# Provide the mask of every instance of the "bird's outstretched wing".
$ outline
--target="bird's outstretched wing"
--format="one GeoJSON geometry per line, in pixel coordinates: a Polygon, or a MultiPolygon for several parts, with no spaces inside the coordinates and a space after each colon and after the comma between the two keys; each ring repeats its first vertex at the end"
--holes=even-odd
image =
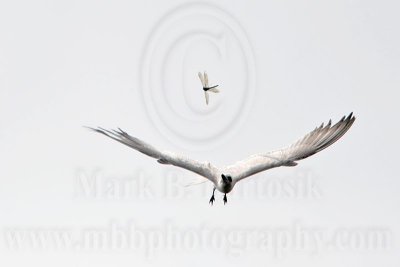
{"type": "Polygon", "coordinates": [[[121,143],[130,147],[146,155],[157,159],[157,162],[161,164],[170,164],[175,166],[180,167],[198,174],[206,178],[212,182],[216,183],[215,177],[219,177],[219,172],[217,168],[208,162],[201,162],[187,158],[187,157],[180,155],[167,151],[161,151],[139,139],[132,136],[120,129],[116,130],[109,130],[101,128],[100,127],[96,128],[87,127],[89,129],[102,134],[121,143]]]}
{"type": "Polygon", "coordinates": [[[226,167],[224,173],[230,174],[236,182],[257,173],[271,168],[283,166],[296,166],[298,161],[308,157],[328,147],[338,140],[345,134],[355,121],[355,117],[351,114],[343,117],[339,122],[332,126],[330,121],[324,128],[324,124],[318,127],[293,144],[285,148],[271,152],[254,155],[247,159],[226,167]]]}

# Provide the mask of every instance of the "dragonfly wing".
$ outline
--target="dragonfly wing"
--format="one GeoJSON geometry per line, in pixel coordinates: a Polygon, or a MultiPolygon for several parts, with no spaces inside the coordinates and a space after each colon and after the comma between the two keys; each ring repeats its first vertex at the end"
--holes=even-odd
{"type": "Polygon", "coordinates": [[[205,86],[203,87],[208,87],[209,82],[208,79],[208,75],[205,71],[204,74],[204,78],[205,86]]]}
{"type": "Polygon", "coordinates": [[[209,101],[209,95],[207,91],[203,92],[205,93],[206,104],[208,105],[209,101]]]}
{"type": "Polygon", "coordinates": [[[207,91],[209,91],[215,93],[219,93],[220,92],[219,89],[218,89],[215,87],[211,88],[207,91]]]}
{"type": "Polygon", "coordinates": [[[205,83],[203,75],[201,72],[198,72],[198,75],[201,81],[203,87],[205,87],[205,83]]]}

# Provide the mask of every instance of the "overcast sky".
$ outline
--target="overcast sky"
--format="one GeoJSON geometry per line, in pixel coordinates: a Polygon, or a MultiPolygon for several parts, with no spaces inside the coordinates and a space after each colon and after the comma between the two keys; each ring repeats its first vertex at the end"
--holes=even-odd
{"type": "Polygon", "coordinates": [[[0,263],[5,266],[265,266],[399,266],[400,203],[398,165],[400,63],[399,3],[395,1],[216,1],[212,2],[164,1],[21,1],[0,2],[0,232],[0,263]],[[301,162],[294,168],[280,168],[258,174],[237,184],[224,207],[221,194],[217,192],[214,207],[208,204],[213,185],[209,183],[185,187],[202,179],[187,171],[163,165],[135,151],[87,130],[81,126],[119,127],[159,148],[181,153],[220,166],[240,160],[252,154],[280,148],[291,143],[329,119],[336,121],[352,111],[357,118],[353,126],[341,140],[322,152],[301,162]],[[198,77],[198,71],[207,71],[211,85],[218,84],[222,93],[211,95],[208,107],[198,77]]]}

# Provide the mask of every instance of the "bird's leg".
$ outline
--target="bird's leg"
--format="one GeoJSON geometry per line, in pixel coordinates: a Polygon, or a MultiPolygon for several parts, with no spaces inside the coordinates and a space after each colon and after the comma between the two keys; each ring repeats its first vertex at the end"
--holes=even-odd
{"type": "Polygon", "coordinates": [[[213,204],[213,203],[215,200],[214,193],[216,189],[215,186],[213,190],[212,197],[211,197],[209,202],[212,206],[213,204]]]}
{"type": "Polygon", "coordinates": [[[224,203],[224,206],[227,202],[227,199],[226,192],[223,199],[224,203]]]}

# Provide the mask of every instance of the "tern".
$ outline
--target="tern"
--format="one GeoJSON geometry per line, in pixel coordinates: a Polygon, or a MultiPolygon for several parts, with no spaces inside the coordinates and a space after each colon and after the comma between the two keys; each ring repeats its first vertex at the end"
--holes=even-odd
{"type": "Polygon", "coordinates": [[[297,161],[304,159],[317,153],[331,145],[341,138],[349,129],[356,119],[351,112],[347,117],[345,116],[333,126],[330,119],[326,127],[323,123],[318,127],[304,136],[296,142],[282,149],[272,151],[253,155],[248,158],[230,165],[219,168],[206,161],[202,162],[190,159],[188,157],[167,151],[162,151],[127,133],[119,128],[116,130],[108,130],[100,127],[96,128],[87,127],[94,131],[105,135],[148,156],[155,158],[158,163],[180,167],[195,173],[207,179],[212,182],[214,186],[209,202],[212,206],[215,200],[214,194],[216,189],[224,194],[223,200],[224,204],[228,203],[226,194],[230,192],[238,182],[257,173],[273,168],[284,166],[290,167],[298,165],[297,161]]]}
{"type": "Polygon", "coordinates": [[[204,77],[203,75],[200,71],[198,74],[198,75],[201,81],[203,88],[204,93],[205,95],[206,103],[208,106],[209,100],[209,96],[208,92],[219,93],[219,90],[215,87],[218,87],[218,85],[213,86],[209,86],[208,81],[208,76],[206,72],[204,72],[204,77]]]}

